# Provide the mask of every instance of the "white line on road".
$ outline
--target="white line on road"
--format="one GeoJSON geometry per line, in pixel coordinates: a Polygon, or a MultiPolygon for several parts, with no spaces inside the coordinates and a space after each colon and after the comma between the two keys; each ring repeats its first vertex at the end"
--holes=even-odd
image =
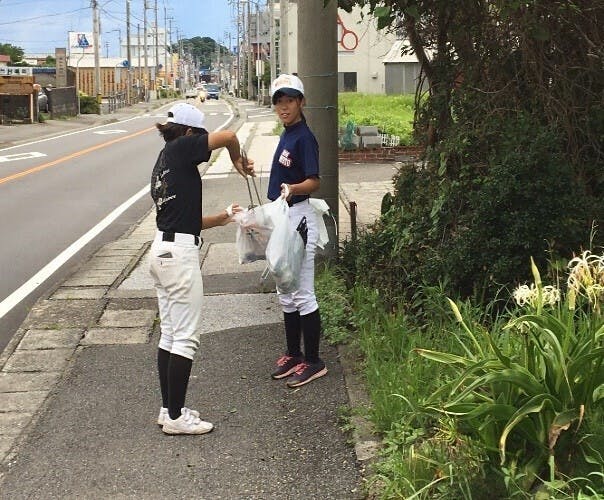
{"type": "Polygon", "coordinates": [[[100,222],[62,252],[21,286],[0,303],[0,319],[4,316],[17,305],[17,304],[31,293],[47,279],[67,261],[114,221],[124,212],[144,195],[149,192],[149,186],[146,186],[113,211],[100,222]]]}
{"type": "Polygon", "coordinates": [[[25,153],[20,153],[2,156],[0,156],[0,162],[6,162],[26,159],[43,157],[48,155],[40,152],[27,152],[25,153]]]}
{"type": "MultiPolygon", "coordinates": [[[[135,203],[143,196],[149,192],[149,185],[143,188],[114,210],[95,226],[64,250],[26,282],[13,292],[0,303],[0,319],[8,313],[22,300],[30,294],[73,256],[114,221],[131,206],[135,203]]],[[[70,133],[30,143],[28,144],[33,144],[74,134],[79,132],[72,132],[70,133]]],[[[230,121],[232,114],[230,114],[225,122],[215,129],[217,131],[223,129],[230,121]]],[[[85,130],[93,130],[101,127],[94,127],[85,130]]]]}

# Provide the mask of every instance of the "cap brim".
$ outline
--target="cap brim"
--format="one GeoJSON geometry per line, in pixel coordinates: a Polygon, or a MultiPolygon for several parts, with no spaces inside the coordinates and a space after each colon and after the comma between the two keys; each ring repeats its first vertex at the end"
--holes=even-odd
{"type": "Polygon", "coordinates": [[[291,97],[303,97],[303,95],[299,90],[291,88],[280,88],[273,94],[272,99],[273,104],[275,104],[277,99],[282,96],[285,95],[291,97]]]}

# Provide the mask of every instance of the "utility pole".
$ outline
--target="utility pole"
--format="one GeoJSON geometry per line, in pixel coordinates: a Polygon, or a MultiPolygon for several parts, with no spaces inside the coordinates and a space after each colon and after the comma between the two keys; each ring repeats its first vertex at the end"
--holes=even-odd
{"type": "Polygon", "coordinates": [[[246,25],[247,33],[247,45],[248,49],[247,66],[247,100],[253,99],[253,79],[252,81],[253,73],[253,47],[251,41],[251,31],[250,14],[251,8],[250,6],[251,0],[247,0],[247,27],[246,25]]]}
{"type": "Polygon", "coordinates": [[[155,49],[155,61],[154,65],[155,69],[154,87],[156,92],[156,98],[159,98],[159,90],[157,86],[159,75],[159,65],[160,67],[159,58],[159,52],[158,17],[157,0],[155,0],[154,5],[155,27],[155,35],[154,39],[155,49]]]}
{"type": "Polygon", "coordinates": [[[271,84],[276,79],[277,65],[277,55],[276,42],[274,20],[274,0],[267,0],[269,4],[269,22],[270,44],[270,78],[271,84]]]}
{"type": "Polygon", "coordinates": [[[128,63],[127,74],[127,81],[126,98],[128,105],[131,105],[131,70],[132,66],[131,55],[131,45],[130,22],[130,0],[126,0],[126,28],[127,50],[127,59],[128,63]]]}
{"type": "Polygon", "coordinates": [[[99,50],[100,52],[100,23],[97,0],[91,0],[91,3],[93,15],[93,28],[94,50],[94,61],[95,65],[94,78],[94,87],[95,97],[100,106],[101,100],[101,82],[100,59],[99,50]]]}
{"type": "Polygon", "coordinates": [[[168,43],[167,36],[168,38],[167,23],[167,9],[164,3],[164,70],[165,80],[164,84],[167,88],[168,78],[168,43]]]}
{"type": "Polygon", "coordinates": [[[240,27],[241,19],[240,4],[239,0],[235,0],[237,1],[237,18],[236,22],[237,26],[237,86],[236,84],[237,90],[237,97],[241,97],[241,59],[240,55],[241,47],[241,25],[240,27]]]}
{"type": "Polygon", "coordinates": [[[142,75],[141,52],[141,41],[140,28],[140,24],[137,23],[137,42],[138,64],[138,79],[137,92],[138,90],[137,103],[140,98],[140,88],[142,84],[143,80],[142,75]]]}
{"type": "Polygon", "coordinates": [[[145,100],[148,101],[148,92],[147,85],[150,80],[148,62],[148,51],[147,36],[148,38],[147,29],[147,0],[144,0],[144,9],[143,24],[144,38],[143,42],[144,58],[144,65],[145,69],[144,74],[144,92],[145,100]]]}
{"type": "MultiPolygon", "coordinates": [[[[313,2],[305,0],[298,2],[298,74],[304,84],[306,101],[305,112],[308,123],[319,143],[320,157],[321,187],[317,195],[327,202],[336,221],[338,221],[338,143],[337,139],[338,131],[337,107],[338,91],[337,73],[338,69],[337,48],[337,0],[330,0],[324,8],[322,0],[313,2]]],[[[338,244],[329,249],[328,257],[335,257],[338,244]]],[[[334,231],[329,236],[335,240],[334,231]]]]}
{"type": "Polygon", "coordinates": [[[288,54],[289,38],[288,16],[289,12],[289,0],[280,0],[280,27],[279,50],[280,72],[286,74],[290,73],[289,66],[289,56],[288,54]]]}

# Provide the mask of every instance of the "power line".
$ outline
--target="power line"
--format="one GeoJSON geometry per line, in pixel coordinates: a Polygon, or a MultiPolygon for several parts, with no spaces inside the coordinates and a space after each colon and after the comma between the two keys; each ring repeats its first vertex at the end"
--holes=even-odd
{"type": "Polygon", "coordinates": [[[89,10],[89,6],[84,8],[74,10],[61,13],[50,14],[46,14],[29,18],[19,19],[9,21],[5,22],[0,22],[0,26],[5,25],[11,25],[15,23],[22,23],[36,20],[41,19],[45,19],[51,17],[56,17],[75,13],[80,12],[84,10],[89,10]]]}

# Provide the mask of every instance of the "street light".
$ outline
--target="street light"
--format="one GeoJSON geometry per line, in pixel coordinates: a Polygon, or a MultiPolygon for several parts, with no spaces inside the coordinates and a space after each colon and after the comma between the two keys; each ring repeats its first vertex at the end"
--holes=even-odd
{"type": "Polygon", "coordinates": [[[122,58],[121,57],[121,44],[122,40],[121,35],[121,29],[117,28],[109,31],[106,33],[118,32],[118,52],[119,50],[118,57],[122,58]]]}

